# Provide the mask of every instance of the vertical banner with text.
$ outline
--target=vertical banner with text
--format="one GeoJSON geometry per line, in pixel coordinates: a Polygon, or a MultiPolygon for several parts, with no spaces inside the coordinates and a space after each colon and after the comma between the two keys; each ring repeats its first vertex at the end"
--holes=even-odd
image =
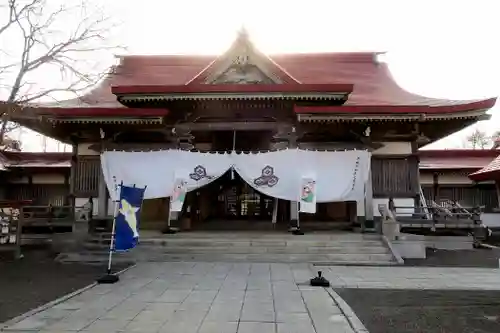
{"type": "Polygon", "coordinates": [[[185,179],[181,178],[176,178],[174,182],[174,188],[173,193],[170,199],[170,211],[173,212],[178,212],[182,211],[182,208],[185,200],[187,189],[187,182],[185,179]]]}
{"type": "Polygon", "coordinates": [[[308,213],[312,213],[312,214],[316,213],[316,180],[312,177],[302,177],[301,181],[300,196],[300,212],[308,213]]]}

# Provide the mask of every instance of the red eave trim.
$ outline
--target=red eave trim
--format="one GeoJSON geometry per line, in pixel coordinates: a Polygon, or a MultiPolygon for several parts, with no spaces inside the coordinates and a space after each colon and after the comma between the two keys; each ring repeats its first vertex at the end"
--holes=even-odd
{"type": "Polygon", "coordinates": [[[159,117],[167,115],[170,111],[167,109],[143,108],[101,108],[98,107],[94,108],[39,108],[35,109],[40,115],[48,115],[68,117],[139,117],[144,116],[159,117]]]}
{"type": "Polygon", "coordinates": [[[422,158],[448,158],[446,159],[455,158],[460,159],[464,158],[473,157],[491,157],[492,160],[500,155],[500,150],[492,149],[443,149],[435,150],[427,149],[423,149],[418,151],[418,155],[422,158]]]}
{"type": "Polygon", "coordinates": [[[201,93],[352,93],[354,86],[353,84],[273,84],[269,85],[251,84],[246,85],[240,84],[215,85],[203,84],[191,84],[189,85],[178,85],[174,86],[158,85],[115,86],[112,87],[112,93],[116,95],[137,94],[163,94],[176,93],[180,94],[201,93]]]}
{"type": "Polygon", "coordinates": [[[496,170],[486,171],[482,172],[481,170],[476,172],[469,175],[468,177],[472,180],[478,182],[483,181],[487,181],[500,179],[500,170],[496,170]]]}
{"type": "Polygon", "coordinates": [[[451,113],[477,110],[488,109],[494,106],[497,98],[492,98],[485,100],[460,104],[435,106],[419,105],[356,105],[334,106],[295,106],[294,109],[295,113],[302,114],[386,114],[403,113],[430,114],[451,113]]]}

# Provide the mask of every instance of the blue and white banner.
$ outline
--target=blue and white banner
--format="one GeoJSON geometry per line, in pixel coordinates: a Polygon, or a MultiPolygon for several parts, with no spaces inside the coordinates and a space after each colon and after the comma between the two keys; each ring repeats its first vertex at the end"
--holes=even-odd
{"type": "Polygon", "coordinates": [[[142,203],[144,196],[145,188],[141,188],[125,186],[120,186],[119,207],[117,215],[115,217],[115,234],[114,251],[126,251],[133,248],[137,245],[139,237],[138,228],[139,228],[140,216],[142,203]]]}

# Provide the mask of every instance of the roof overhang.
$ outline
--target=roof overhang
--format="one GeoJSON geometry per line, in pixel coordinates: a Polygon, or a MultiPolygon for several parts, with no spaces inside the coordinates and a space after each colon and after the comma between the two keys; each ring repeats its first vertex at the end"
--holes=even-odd
{"type": "MultiPolygon", "coordinates": [[[[17,116],[20,121],[25,117],[38,118],[41,120],[46,120],[51,123],[93,123],[126,124],[159,124],[163,123],[163,119],[170,111],[166,109],[136,108],[99,108],[85,107],[79,108],[75,107],[69,108],[38,108],[30,107],[21,109],[22,113],[17,116]],[[29,117],[26,113],[30,114],[29,117]]],[[[15,115],[14,119],[17,120],[15,115]]]]}
{"type": "Polygon", "coordinates": [[[418,106],[358,106],[348,105],[346,106],[335,106],[329,107],[317,106],[295,106],[295,111],[299,121],[308,122],[321,122],[354,121],[417,121],[422,122],[429,121],[455,119],[467,119],[488,120],[492,117],[486,113],[489,109],[489,107],[481,109],[455,110],[451,110],[444,106],[440,107],[418,106]]]}
{"type": "Polygon", "coordinates": [[[190,84],[192,85],[168,86],[118,86],[112,87],[112,92],[118,96],[119,101],[128,102],[183,100],[264,100],[273,99],[306,100],[339,100],[346,99],[353,90],[354,86],[351,84],[247,84],[224,84],[220,85],[204,84],[190,84]]]}
{"type": "Polygon", "coordinates": [[[500,170],[496,170],[484,171],[480,170],[478,171],[473,173],[468,176],[469,178],[470,179],[476,182],[480,182],[496,180],[500,180],[500,170]]]}
{"type": "Polygon", "coordinates": [[[34,169],[43,168],[67,168],[71,167],[71,162],[69,161],[65,161],[67,162],[57,162],[53,163],[49,162],[24,162],[6,165],[9,169],[14,168],[36,168],[34,169]]]}

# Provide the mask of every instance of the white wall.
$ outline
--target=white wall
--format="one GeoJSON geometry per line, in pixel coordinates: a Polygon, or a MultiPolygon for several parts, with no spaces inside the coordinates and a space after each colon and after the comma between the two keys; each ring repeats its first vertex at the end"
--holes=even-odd
{"type": "Polygon", "coordinates": [[[408,155],[412,154],[411,142],[380,142],[385,145],[384,146],[372,152],[373,155],[403,155],[408,154],[408,155]]]}
{"type": "MultiPolygon", "coordinates": [[[[35,184],[64,184],[65,182],[65,178],[63,174],[52,173],[49,173],[45,174],[33,174],[32,177],[32,183],[35,184]]],[[[8,183],[15,184],[28,184],[29,182],[29,177],[27,176],[23,176],[15,178],[10,178],[8,179],[8,183]]]]}
{"type": "MultiPolygon", "coordinates": [[[[450,173],[440,173],[438,176],[438,183],[441,185],[472,185],[473,181],[468,178],[467,175],[463,175],[456,173],[448,172],[450,173]]],[[[425,185],[433,185],[433,174],[426,172],[420,172],[420,184],[425,185]]]]}
{"type": "Polygon", "coordinates": [[[54,174],[35,174],[32,176],[32,180],[33,184],[64,184],[65,182],[65,176],[62,174],[52,173],[54,174]]]}
{"type": "Polygon", "coordinates": [[[99,155],[99,152],[89,149],[89,147],[94,143],[80,143],[82,144],[78,144],[77,153],[79,155],[99,155]]]}
{"type": "Polygon", "coordinates": [[[489,227],[496,228],[500,228],[500,214],[498,213],[482,213],[481,215],[481,219],[484,224],[489,227]]]}

